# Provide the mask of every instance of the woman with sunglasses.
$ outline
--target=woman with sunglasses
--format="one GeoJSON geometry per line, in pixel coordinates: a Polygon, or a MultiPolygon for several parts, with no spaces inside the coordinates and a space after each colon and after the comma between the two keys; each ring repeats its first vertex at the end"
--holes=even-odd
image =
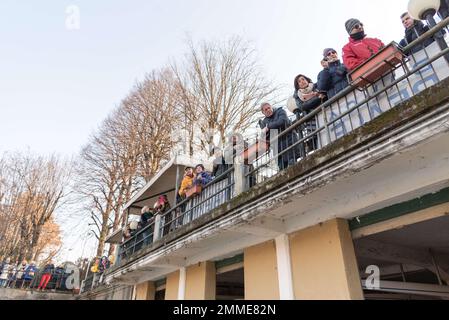
{"type": "Polygon", "coordinates": [[[318,78],[317,87],[319,92],[326,92],[328,99],[332,98],[334,96],[348,86],[347,75],[348,72],[346,67],[341,63],[338,57],[337,51],[331,48],[328,48],[323,51],[323,56],[327,63],[327,67],[323,69],[318,78]]]}
{"type": "Polygon", "coordinates": [[[381,50],[385,46],[383,42],[376,38],[371,38],[367,37],[364,31],[364,27],[362,23],[357,19],[349,19],[345,24],[346,30],[350,36],[349,41],[350,42],[343,47],[343,61],[348,70],[351,71],[355,69],[381,50]]]}

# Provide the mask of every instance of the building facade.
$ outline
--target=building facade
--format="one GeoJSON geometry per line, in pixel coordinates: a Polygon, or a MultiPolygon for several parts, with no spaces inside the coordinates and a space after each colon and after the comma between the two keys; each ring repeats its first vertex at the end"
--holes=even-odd
{"type": "MultiPolygon", "coordinates": [[[[263,150],[248,163],[243,155],[237,155],[235,162],[199,195],[157,216],[152,223],[124,243],[121,232],[111,235],[110,242],[119,244],[118,263],[104,275],[104,284],[96,290],[110,290],[119,286],[127,289],[120,299],[155,300],[211,300],[220,299],[279,300],[327,299],[348,300],[377,299],[443,299],[449,297],[449,126],[449,63],[445,58],[449,50],[435,43],[394,65],[378,80],[361,88],[349,88],[320,107],[312,115],[317,123],[317,130],[310,134],[316,137],[320,148],[282,171],[277,166],[277,155],[271,149],[263,150]]],[[[162,193],[174,200],[181,173],[190,159],[175,159],[125,207],[129,215],[138,214],[144,205],[151,205],[162,193]]],[[[115,298],[94,292],[88,293],[90,298],[115,298]]],[[[302,130],[300,122],[295,124],[294,130],[302,130]]]]}

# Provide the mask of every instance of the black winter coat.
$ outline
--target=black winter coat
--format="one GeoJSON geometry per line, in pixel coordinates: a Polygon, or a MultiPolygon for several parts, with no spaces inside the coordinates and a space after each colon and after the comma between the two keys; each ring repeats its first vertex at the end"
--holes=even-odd
{"type": "MultiPolygon", "coordinates": [[[[413,27],[406,29],[404,39],[401,40],[399,44],[402,47],[404,47],[411,43],[426,32],[429,31],[429,27],[422,22],[420,21],[416,21],[413,27]]],[[[410,51],[404,53],[409,54],[413,54],[419,51],[433,43],[436,40],[432,37],[427,39],[419,45],[413,47],[410,51]]]]}
{"type": "MultiPolygon", "coordinates": [[[[283,131],[290,127],[291,123],[289,119],[285,110],[280,108],[274,110],[272,117],[265,117],[260,123],[261,130],[267,127],[271,130],[279,130],[279,134],[283,131]]],[[[278,139],[278,151],[279,153],[284,150],[291,146],[298,141],[298,137],[296,131],[292,131],[278,139]]],[[[299,152],[299,148],[293,148],[291,152],[287,152],[286,155],[280,156],[278,161],[295,161],[300,156],[299,152]]],[[[268,130],[266,139],[269,141],[270,138],[268,130]]]]}
{"type": "Polygon", "coordinates": [[[338,60],[329,64],[329,67],[320,72],[320,75],[318,79],[317,86],[318,91],[327,93],[327,98],[329,99],[336,95],[339,92],[346,88],[348,85],[347,75],[348,71],[346,67],[338,60]]]}
{"type": "Polygon", "coordinates": [[[442,19],[449,17],[449,0],[441,0],[440,3],[440,7],[438,13],[442,19]]]}

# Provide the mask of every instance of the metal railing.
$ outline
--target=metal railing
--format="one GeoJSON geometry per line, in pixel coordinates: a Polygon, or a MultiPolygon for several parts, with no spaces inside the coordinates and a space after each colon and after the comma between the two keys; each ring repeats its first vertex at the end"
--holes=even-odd
{"type": "Polygon", "coordinates": [[[155,216],[148,225],[139,230],[121,245],[119,255],[121,260],[131,256],[135,253],[150,245],[155,241],[168,235],[181,227],[190,223],[230,200],[233,196],[235,183],[233,165],[218,177],[217,177],[203,188],[200,194],[192,198],[183,200],[174,207],[163,213],[155,216]]]}
{"type": "Polygon", "coordinates": [[[304,159],[307,155],[343,137],[401,103],[407,101],[415,95],[449,77],[449,49],[441,47],[441,43],[435,41],[426,47],[422,44],[426,39],[441,34],[442,29],[447,29],[449,19],[446,19],[402,50],[406,52],[415,47],[419,46],[421,50],[406,57],[401,64],[397,65],[375,82],[360,89],[350,85],[336,96],[322,104],[306,116],[296,121],[288,128],[280,133],[271,131],[269,142],[270,148],[263,154],[253,161],[254,169],[246,175],[251,180],[256,175],[257,184],[275,175],[289,166],[304,159]],[[293,144],[286,140],[294,140],[293,144]]]}

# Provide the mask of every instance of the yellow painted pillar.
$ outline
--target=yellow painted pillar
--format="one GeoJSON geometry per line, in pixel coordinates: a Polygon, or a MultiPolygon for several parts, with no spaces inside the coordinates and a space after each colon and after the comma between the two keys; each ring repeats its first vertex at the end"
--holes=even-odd
{"type": "Polygon", "coordinates": [[[187,268],[186,273],[186,279],[185,300],[216,300],[216,271],[214,262],[203,262],[194,265],[187,268]]]}
{"type": "Polygon", "coordinates": [[[136,285],[136,300],[154,300],[155,298],[155,287],[154,282],[148,281],[143,283],[136,285]]]}
{"type": "Polygon", "coordinates": [[[360,300],[364,299],[360,279],[353,243],[347,221],[340,219],[335,219],[290,235],[290,249],[294,290],[296,299],[303,300],[360,300]]]}
{"type": "Polygon", "coordinates": [[[277,300],[280,298],[277,266],[277,261],[275,241],[269,241],[262,244],[247,248],[244,251],[244,276],[245,298],[247,300],[277,300]]]}
{"type": "Polygon", "coordinates": [[[167,276],[166,285],[165,301],[166,300],[178,300],[179,281],[180,279],[180,271],[175,271],[177,272],[172,273],[167,276]]]}

